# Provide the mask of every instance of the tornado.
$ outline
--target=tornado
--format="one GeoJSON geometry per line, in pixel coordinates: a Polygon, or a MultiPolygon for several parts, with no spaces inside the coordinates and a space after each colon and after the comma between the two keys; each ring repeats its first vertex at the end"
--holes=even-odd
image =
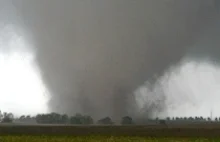
{"type": "MultiPolygon", "coordinates": [[[[133,92],[147,81],[155,83],[154,78],[157,78],[163,74],[165,70],[179,62],[182,58],[194,52],[194,45],[197,44],[203,33],[210,28],[210,24],[216,22],[218,11],[217,1],[213,0],[61,0],[12,0],[11,3],[15,8],[20,18],[18,24],[21,28],[25,30],[35,48],[36,61],[41,71],[43,80],[51,95],[48,104],[50,111],[71,114],[80,113],[90,115],[96,119],[107,116],[118,119],[126,115],[136,116],[137,108],[137,103],[133,92]]],[[[150,106],[146,105],[147,112],[162,111],[165,107],[163,101],[164,95],[161,95],[159,101],[150,106]]]]}

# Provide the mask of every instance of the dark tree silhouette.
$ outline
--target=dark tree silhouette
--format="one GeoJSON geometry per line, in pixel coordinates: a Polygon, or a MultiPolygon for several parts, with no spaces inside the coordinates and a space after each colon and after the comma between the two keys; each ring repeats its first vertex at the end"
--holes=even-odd
{"type": "Polygon", "coordinates": [[[61,116],[61,124],[68,124],[69,123],[69,119],[68,115],[64,114],[61,116]]]}
{"type": "Polygon", "coordinates": [[[110,117],[105,117],[105,118],[98,120],[98,122],[96,123],[101,124],[113,124],[113,122],[110,117]]]}
{"type": "Polygon", "coordinates": [[[93,124],[94,122],[91,116],[84,116],[84,123],[82,124],[88,124],[86,125],[90,124],[93,124]]]}
{"type": "Polygon", "coordinates": [[[21,115],[23,116],[20,116],[19,120],[23,121],[23,119],[24,121],[26,117],[24,116],[26,115],[21,115]]]}
{"type": "Polygon", "coordinates": [[[159,124],[164,125],[166,124],[166,121],[164,120],[159,120],[159,124]]]}
{"type": "Polygon", "coordinates": [[[127,116],[126,116],[122,118],[121,123],[121,124],[125,125],[130,124],[134,124],[134,123],[131,117],[127,116]]]}
{"type": "Polygon", "coordinates": [[[83,116],[81,114],[77,114],[74,116],[70,117],[70,123],[73,124],[83,124],[83,116]]]}
{"type": "Polygon", "coordinates": [[[194,121],[194,118],[193,117],[189,117],[188,120],[190,121],[194,121]]]}
{"type": "Polygon", "coordinates": [[[204,119],[201,115],[200,117],[200,120],[203,121],[204,121],[204,119]]]}
{"type": "Polygon", "coordinates": [[[5,123],[9,123],[13,122],[14,116],[12,113],[8,113],[4,112],[2,121],[0,122],[5,123]]]}
{"type": "Polygon", "coordinates": [[[61,115],[57,113],[51,113],[49,114],[38,114],[36,117],[36,121],[37,123],[48,124],[60,124],[62,122],[61,119],[61,115]]]}

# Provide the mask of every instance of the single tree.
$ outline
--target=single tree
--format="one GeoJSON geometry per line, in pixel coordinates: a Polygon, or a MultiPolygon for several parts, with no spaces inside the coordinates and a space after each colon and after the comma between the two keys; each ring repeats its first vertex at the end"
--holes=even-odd
{"type": "Polygon", "coordinates": [[[194,118],[193,117],[189,117],[188,120],[190,121],[194,121],[194,118]]]}
{"type": "Polygon", "coordinates": [[[6,113],[5,111],[2,121],[2,123],[9,123],[13,122],[14,116],[12,113],[6,113]]]}
{"type": "Polygon", "coordinates": [[[68,115],[64,114],[61,116],[61,123],[63,124],[67,124],[69,122],[69,118],[68,115]]]}
{"type": "Polygon", "coordinates": [[[113,124],[113,123],[110,117],[105,117],[105,118],[98,120],[98,122],[96,123],[101,124],[113,124]]]}
{"type": "Polygon", "coordinates": [[[20,116],[19,120],[21,121],[25,120],[25,115],[21,115],[23,116],[20,116]]]}
{"type": "Polygon", "coordinates": [[[126,125],[130,124],[134,124],[134,123],[131,117],[127,116],[126,116],[122,118],[121,123],[121,124],[126,125]]]}
{"type": "Polygon", "coordinates": [[[83,121],[84,119],[83,124],[87,124],[87,125],[91,124],[95,123],[94,122],[91,116],[84,116],[83,119],[83,121]]]}
{"type": "Polygon", "coordinates": [[[169,121],[171,120],[170,117],[167,117],[166,120],[169,121]]]}

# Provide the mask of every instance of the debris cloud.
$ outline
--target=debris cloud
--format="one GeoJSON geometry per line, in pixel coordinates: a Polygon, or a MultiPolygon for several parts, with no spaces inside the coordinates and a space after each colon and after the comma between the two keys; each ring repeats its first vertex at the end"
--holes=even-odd
{"type": "MultiPolygon", "coordinates": [[[[28,31],[36,50],[37,61],[43,75],[43,78],[51,94],[51,99],[49,103],[50,110],[53,111],[71,114],[78,112],[89,114],[96,118],[107,116],[118,118],[125,115],[135,115],[137,108],[135,97],[133,91],[146,81],[151,79],[155,76],[160,76],[171,65],[178,63],[198,40],[199,37],[216,18],[217,13],[216,0],[110,0],[25,0],[14,0],[12,2],[22,19],[21,27],[28,31]]],[[[151,109],[154,111],[163,107],[164,103],[161,102],[151,109]]]]}

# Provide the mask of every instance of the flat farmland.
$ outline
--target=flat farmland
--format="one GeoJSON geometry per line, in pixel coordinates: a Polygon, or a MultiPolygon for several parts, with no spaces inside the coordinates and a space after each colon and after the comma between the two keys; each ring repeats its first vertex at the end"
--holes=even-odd
{"type": "Polygon", "coordinates": [[[194,138],[198,137],[209,138],[214,138],[212,137],[220,138],[220,124],[212,123],[214,124],[200,124],[176,125],[178,124],[172,125],[132,125],[128,126],[112,125],[95,125],[85,126],[77,125],[79,126],[73,125],[35,125],[1,124],[0,127],[0,136],[18,136],[22,135],[33,136],[40,136],[44,135],[49,136],[77,136],[75,137],[82,136],[95,136],[118,137],[147,137],[158,138],[169,137],[194,138]]]}
{"type": "Polygon", "coordinates": [[[171,137],[161,138],[143,137],[132,137],[112,136],[1,136],[0,139],[1,142],[219,142],[220,140],[219,138],[179,138],[171,137]]]}

